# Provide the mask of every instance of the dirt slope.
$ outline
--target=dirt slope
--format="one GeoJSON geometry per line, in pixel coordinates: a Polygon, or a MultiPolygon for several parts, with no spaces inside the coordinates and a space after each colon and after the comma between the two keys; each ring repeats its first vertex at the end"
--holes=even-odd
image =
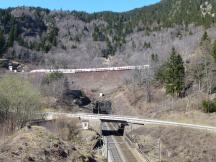
{"type": "Polygon", "coordinates": [[[79,162],[83,161],[88,159],[87,158],[83,156],[78,152],[74,146],[62,140],[45,129],[46,128],[41,127],[37,127],[35,126],[30,129],[26,128],[25,128],[16,133],[7,139],[6,140],[0,147],[0,162],[50,162],[55,162],[74,161],[79,162]]]}

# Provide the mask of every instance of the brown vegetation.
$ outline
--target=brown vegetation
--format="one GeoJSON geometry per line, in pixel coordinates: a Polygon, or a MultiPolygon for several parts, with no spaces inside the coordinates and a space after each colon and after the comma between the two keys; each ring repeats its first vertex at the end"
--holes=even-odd
{"type": "Polygon", "coordinates": [[[153,150],[149,149],[150,150],[147,149],[149,145],[157,145],[158,141],[159,138],[161,142],[161,151],[162,161],[165,162],[176,162],[174,161],[181,162],[192,162],[203,161],[214,162],[216,159],[216,155],[215,153],[216,149],[215,144],[216,135],[215,133],[203,132],[196,130],[180,128],[170,127],[152,127],[144,126],[144,127],[136,129],[133,133],[137,134],[138,136],[139,143],[143,143],[144,147],[146,146],[146,156],[150,158],[151,159],[150,155],[154,152],[158,153],[158,150],[154,149],[153,150]]]}
{"type": "Polygon", "coordinates": [[[21,161],[38,161],[42,162],[53,161],[65,161],[70,160],[83,161],[86,157],[82,156],[79,152],[77,152],[75,147],[69,143],[65,142],[42,127],[38,127],[34,126],[29,129],[25,128],[16,133],[10,137],[3,143],[1,144],[0,151],[0,161],[4,162],[21,161]]]}

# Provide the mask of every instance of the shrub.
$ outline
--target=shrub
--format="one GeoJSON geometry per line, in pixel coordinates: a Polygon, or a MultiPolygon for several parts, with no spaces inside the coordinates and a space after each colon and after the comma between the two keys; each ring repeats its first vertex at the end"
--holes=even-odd
{"type": "Polygon", "coordinates": [[[41,88],[42,94],[46,96],[51,96],[56,98],[59,99],[61,98],[65,88],[64,86],[66,85],[64,85],[65,79],[63,73],[55,72],[54,73],[46,74],[48,75],[44,77],[41,88]]]}
{"type": "Polygon", "coordinates": [[[73,46],[70,48],[75,49],[78,47],[76,45],[71,45],[73,46]]]}
{"type": "Polygon", "coordinates": [[[36,114],[40,109],[40,95],[39,91],[32,86],[29,82],[20,77],[16,76],[7,75],[0,79],[0,121],[9,123],[9,125],[8,125],[11,129],[15,129],[17,127],[23,127],[25,123],[32,119],[34,119],[36,114]]]}
{"type": "Polygon", "coordinates": [[[45,84],[49,84],[60,79],[63,79],[64,78],[64,74],[59,72],[56,72],[48,74],[47,75],[43,80],[44,85],[45,84]]]}
{"type": "Polygon", "coordinates": [[[216,112],[216,100],[211,101],[207,101],[205,99],[202,103],[202,110],[206,113],[212,113],[216,112]]]}

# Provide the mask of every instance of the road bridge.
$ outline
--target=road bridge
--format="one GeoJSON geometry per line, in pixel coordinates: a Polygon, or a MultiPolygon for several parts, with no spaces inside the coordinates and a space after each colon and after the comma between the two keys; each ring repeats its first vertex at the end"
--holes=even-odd
{"type": "Polygon", "coordinates": [[[157,120],[138,118],[140,117],[127,116],[113,115],[95,114],[76,113],[76,114],[65,113],[61,113],[49,112],[50,113],[45,113],[46,117],[47,120],[51,120],[56,119],[62,117],[69,117],[69,118],[73,117],[77,117],[81,119],[94,120],[106,120],[114,122],[125,122],[134,124],[147,125],[152,125],[169,126],[182,127],[186,128],[202,130],[216,132],[216,127],[200,125],[191,124],[174,122],[168,121],[157,120]]]}

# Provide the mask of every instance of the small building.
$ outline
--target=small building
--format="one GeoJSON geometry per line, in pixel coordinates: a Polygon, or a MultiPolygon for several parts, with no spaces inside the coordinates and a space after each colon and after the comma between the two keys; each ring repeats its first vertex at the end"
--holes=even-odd
{"type": "Polygon", "coordinates": [[[99,97],[103,97],[104,95],[105,94],[101,93],[100,92],[99,97]]]}
{"type": "Polygon", "coordinates": [[[84,130],[88,130],[89,128],[89,121],[87,120],[82,120],[82,127],[84,130]]]}
{"type": "Polygon", "coordinates": [[[13,71],[13,66],[11,65],[9,65],[8,69],[10,70],[8,71],[13,71]]]}
{"type": "Polygon", "coordinates": [[[8,67],[9,71],[20,72],[24,71],[23,70],[23,67],[20,63],[16,62],[9,62],[8,67]]]}

